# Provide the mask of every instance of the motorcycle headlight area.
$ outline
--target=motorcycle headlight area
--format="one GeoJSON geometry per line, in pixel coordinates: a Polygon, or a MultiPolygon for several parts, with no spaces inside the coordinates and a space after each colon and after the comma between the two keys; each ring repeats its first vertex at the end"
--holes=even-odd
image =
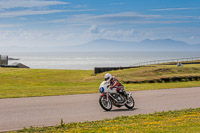
{"type": "Polygon", "coordinates": [[[102,87],[100,88],[99,89],[100,93],[103,93],[104,92],[104,88],[102,87]]]}

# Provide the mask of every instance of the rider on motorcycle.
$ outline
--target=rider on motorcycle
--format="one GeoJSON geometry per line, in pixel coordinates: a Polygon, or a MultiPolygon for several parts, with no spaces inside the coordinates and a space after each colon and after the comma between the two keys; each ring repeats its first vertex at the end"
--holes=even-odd
{"type": "Polygon", "coordinates": [[[110,85],[110,89],[115,88],[117,89],[117,92],[125,96],[127,96],[126,92],[123,85],[113,76],[109,73],[108,73],[104,75],[105,81],[110,85]]]}

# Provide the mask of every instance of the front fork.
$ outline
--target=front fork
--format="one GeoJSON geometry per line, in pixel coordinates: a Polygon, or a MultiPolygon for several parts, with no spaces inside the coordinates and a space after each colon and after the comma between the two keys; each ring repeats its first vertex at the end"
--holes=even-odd
{"type": "Polygon", "coordinates": [[[109,100],[109,94],[107,92],[106,94],[104,93],[100,96],[106,97],[106,99],[107,103],[109,100]]]}
{"type": "Polygon", "coordinates": [[[132,94],[130,93],[128,93],[127,96],[127,101],[130,102],[129,99],[130,98],[132,94]]]}
{"type": "Polygon", "coordinates": [[[107,92],[107,103],[108,101],[108,97],[109,97],[107,92]]]}

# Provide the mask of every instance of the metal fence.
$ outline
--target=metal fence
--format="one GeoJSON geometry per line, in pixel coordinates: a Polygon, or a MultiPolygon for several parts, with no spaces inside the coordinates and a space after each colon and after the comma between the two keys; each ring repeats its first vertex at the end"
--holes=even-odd
{"type": "Polygon", "coordinates": [[[8,56],[4,55],[0,55],[0,65],[8,65],[8,56]]]}
{"type": "Polygon", "coordinates": [[[174,59],[160,60],[149,61],[143,62],[138,63],[133,65],[134,66],[140,66],[153,65],[167,63],[174,62],[178,63],[179,62],[191,61],[200,60],[200,57],[193,57],[189,58],[184,58],[174,59]]]}

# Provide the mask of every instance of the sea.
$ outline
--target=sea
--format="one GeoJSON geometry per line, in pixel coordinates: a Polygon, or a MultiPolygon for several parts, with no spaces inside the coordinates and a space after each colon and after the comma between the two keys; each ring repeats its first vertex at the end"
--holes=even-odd
{"type": "Polygon", "coordinates": [[[9,64],[11,64],[15,62],[18,62],[30,67],[30,68],[37,69],[64,69],[83,70],[93,70],[95,66],[96,67],[123,67],[132,66],[140,63],[141,62],[159,60],[176,59],[183,58],[200,57],[200,52],[31,52],[24,52],[16,53],[12,52],[14,53],[4,53],[6,54],[11,58],[17,58],[21,60],[9,60],[9,64]]]}

